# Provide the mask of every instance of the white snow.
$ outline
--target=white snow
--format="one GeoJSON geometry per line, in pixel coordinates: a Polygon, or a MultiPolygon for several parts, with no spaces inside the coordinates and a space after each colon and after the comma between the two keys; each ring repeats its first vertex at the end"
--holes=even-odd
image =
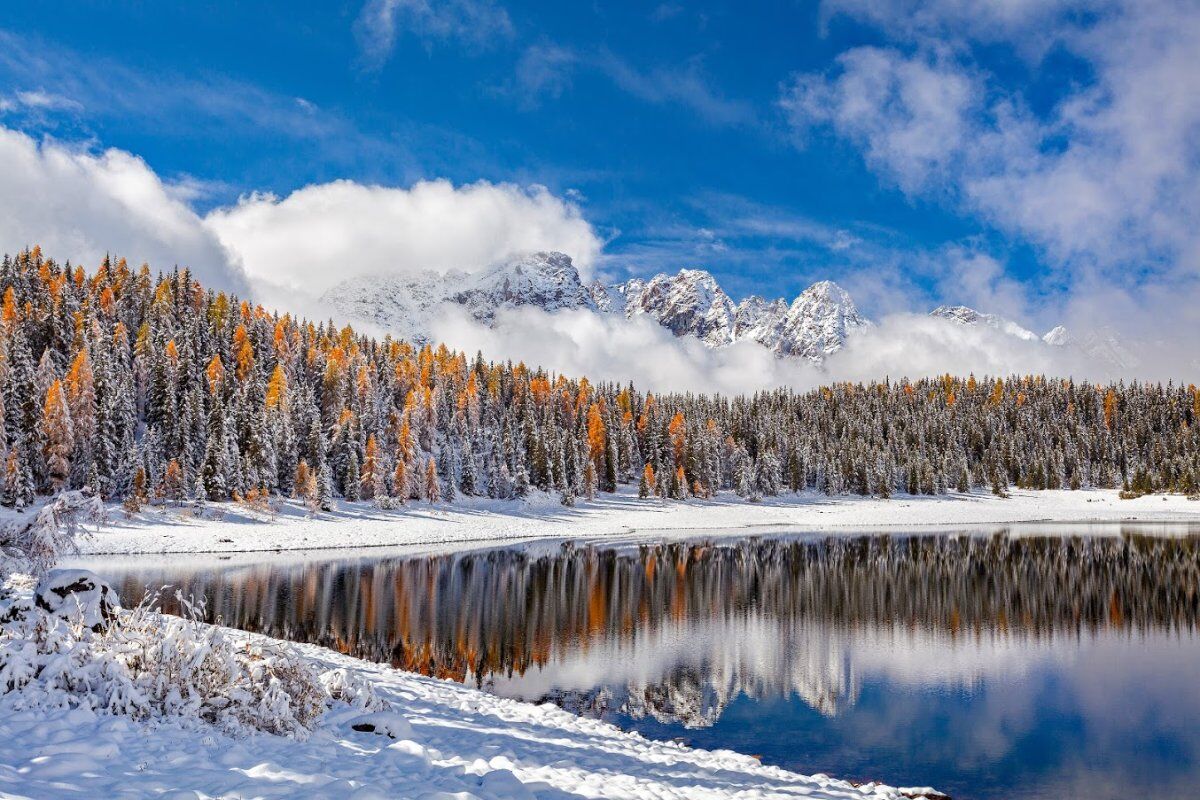
{"type": "Polygon", "coordinates": [[[1200,524],[1200,503],[1177,495],[1152,495],[1122,501],[1114,490],[1013,491],[1007,500],[985,493],[920,496],[897,495],[890,499],[833,496],[809,492],[749,503],[730,494],[713,500],[664,501],[638,499],[630,486],[613,495],[599,495],[595,501],[564,509],[555,497],[537,493],[525,502],[460,498],[453,505],[417,503],[392,511],[382,511],[364,503],[340,505],[337,512],[311,517],[300,503],[278,502],[278,512],[268,516],[234,504],[209,504],[200,520],[187,508],[149,508],[131,519],[117,508],[110,512],[108,524],[79,543],[83,554],[225,552],[374,547],[563,538],[659,537],[673,533],[745,534],[747,528],[801,531],[891,531],[939,526],[974,528],[1029,522],[1163,522],[1200,524]]]}
{"type": "MultiPolygon", "coordinates": [[[[727,751],[698,751],[670,742],[654,742],[598,721],[578,717],[550,705],[534,705],[500,698],[446,681],[422,677],[363,662],[315,646],[299,645],[294,649],[314,672],[346,676],[355,683],[367,683],[390,710],[366,714],[360,709],[336,702],[305,740],[265,734],[236,737],[188,720],[136,721],[83,708],[23,709],[19,691],[0,696],[0,796],[11,798],[257,797],[388,798],[515,800],[522,798],[743,798],[873,798],[895,800],[921,792],[868,784],[858,787],[822,776],[807,777],[758,763],[754,758],[727,751]]],[[[287,645],[265,637],[221,630],[255,648],[270,649],[287,645]]]]}

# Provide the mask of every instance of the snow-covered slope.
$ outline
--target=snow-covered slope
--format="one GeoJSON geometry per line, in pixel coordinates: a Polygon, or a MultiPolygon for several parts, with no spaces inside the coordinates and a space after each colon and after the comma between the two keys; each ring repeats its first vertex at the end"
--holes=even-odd
{"type": "Polygon", "coordinates": [[[499,698],[455,683],[406,673],[311,645],[292,645],[262,636],[231,631],[227,634],[271,653],[294,648],[303,666],[319,674],[339,669],[365,683],[393,710],[364,716],[362,709],[341,706],[327,712],[307,740],[265,734],[236,738],[194,720],[141,721],[74,706],[64,691],[60,707],[28,707],[20,691],[0,695],[0,796],[18,798],[202,797],[307,798],[454,798],[484,800],[560,800],[564,798],[661,798],[665,800],[786,800],[803,797],[813,800],[899,800],[916,797],[942,797],[929,788],[898,788],[876,783],[857,785],[823,775],[809,777],[760,763],[756,758],[726,750],[708,751],[653,740],[554,707],[499,698]],[[363,722],[387,734],[363,730],[363,722]]]}

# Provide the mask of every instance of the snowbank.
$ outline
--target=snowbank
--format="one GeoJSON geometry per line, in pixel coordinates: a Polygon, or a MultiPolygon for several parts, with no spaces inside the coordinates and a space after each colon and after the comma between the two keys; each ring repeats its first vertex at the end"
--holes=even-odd
{"type": "MultiPolygon", "coordinates": [[[[598,721],[579,718],[550,705],[535,705],[499,698],[453,683],[404,673],[303,644],[295,648],[315,673],[343,669],[349,680],[368,682],[393,711],[367,715],[346,706],[327,712],[306,741],[263,734],[232,738],[211,727],[169,721],[141,722],[82,709],[24,710],[14,701],[20,693],[0,694],[0,796],[38,798],[163,796],[173,798],[223,797],[422,798],[446,800],[514,800],[522,798],[648,798],[700,800],[723,798],[898,799],[930,792],[869,784],[857,787],[821,776],[807,777],[759,764],[755,759],[728,751],[701,751],[668,742],[654,742],[598,721]]],[[[223,632],[268,650],[283,642],[233,631],[223,632]]]]}
{"type": "Polygon", "coordinates": [[[663,536],[697,531],[743,533],[747,527],[818,531],[904,530],[940,526],[970,527],[1035,522],[1119,522],[1128,520],[1200,524],[1200,503],[1175,495],[1149,495],[1133,500],[1120,500],[1115,490],[1014,491],[1008,500],[984,493],[938,496],[897,496],[890,499],[827,496],[813,493],[766,498],[760,503],[748,503],[733,496],[706,501],[641,500],[628,488],[615,495],[602,495],[592,502],[565,509],[554,496],[536,495],[523,502],[461,499],[452,505],[418,503],[387,512],[364,503],[340,505],[337,511],[312,517],[299,503],[280,502],[274,514],[265,514],[234,504],[210,504],[199,519],[188,509],[150,508],[130,518],[117,508],[109,514],[109,523],[80,545],[83,554],[233,552],[398,546],[554,538],[598,539],[622,536],[663,536]]]}

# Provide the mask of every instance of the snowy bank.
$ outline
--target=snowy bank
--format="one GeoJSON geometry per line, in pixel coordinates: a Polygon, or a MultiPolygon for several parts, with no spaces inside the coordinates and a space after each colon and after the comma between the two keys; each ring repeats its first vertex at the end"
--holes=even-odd
{"type": "MultiPolygon", "coordinates": [[[[0,796],[19,798],[249,797],[396,798],[511,800],[522,798],[687,798],[781,798],[897,800],[931,794],[931,790],[897,789],[877,784],[855,785],[821,776],[801,776],[729,751],[700,751],[669,742],[655,742],[598,721],[578,717],[550,705],[534,705],[495,697],[452,682],[422,677],[367,663],[314,646],[298,645],[295,651],[319,674],[340,668],[365,683],[393,710],[371,714],[343,705],[326,713],[306,740],[265,734],[236,737],[202,724],[170,721],[143,722],[84,709],[21,709],[19,691],[0,696],[0,796]]],[[[260,636],[225,630],[224,634],[268,650],[294,646],[260,636]]]]}
{"type": "Polygon", "coordinates": [[[812,493],[767,498],[752,504],[731,495],[712,500],[665,501],[640,499],[628,488],[566,509],[553,497],[539,493],[525,501],[501,501],[463,497],[453,504],[414,503],[396,510],[381,510],[364,503],[341,503],[335,512],[311,516],[301,504],[281,500],[271,514],[234,504],[209,504],[199,519],[190,508],[147,508],[132,517],[114,507],[105,526],[79,544],[83,554],[232,552],[400,546],[556,538],[602,539],[620,536],[658,537],[694,531],[744,533],[746,528],[804,531],[898,531],[940,526],[969,527],[1035,523],[1140,521],[1200,524],[1200,503],[1178,495],[1150,495],[1124,501],[1112,490],[1079,490],[1015,491],[1006,499],[987,493],[917,496],[899,495],[889,499],[834,496],[812,493]]]}

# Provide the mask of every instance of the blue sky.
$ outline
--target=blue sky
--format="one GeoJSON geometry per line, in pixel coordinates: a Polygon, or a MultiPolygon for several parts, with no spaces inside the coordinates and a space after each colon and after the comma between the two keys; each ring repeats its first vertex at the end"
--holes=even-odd
{"type": "Polygon", "coordinates": [[[995,0],[702,3],[531,3],[514,0],[371,0],[345,3],[202,3],[46,2],[11,5],[0,24],[0,121],[6,128],[95,153],[113,147],[138,157],[200,216],[256,191],[285,196],[302,187],[341,179],[403,188],[423,179],[541,185],[580,213],[603,243],[594,271],[616,278],[692,266],[708,267],[735,297],[752,292],[792,296],[816,279],[843,281],[872,314],[947,301],[989,306],[1035,325],[1056,320],[1079,298],[1114,310],[1141,307],[1151,290],[1167,297],[1195,284],[1198,245],[1184,217],[1198,208],[1195,94],[1186,73],[1197,22],[1194,4],[995,0]],[[1184,104],[1182,112],[1148,120],[1136,97],[1178,73],[1178,92],[1157,98],[1158,108],[1184,104]],[[1157,151],[1143,154],[1131,141],[1149,131],[1163,134],[1157,151]]]}

